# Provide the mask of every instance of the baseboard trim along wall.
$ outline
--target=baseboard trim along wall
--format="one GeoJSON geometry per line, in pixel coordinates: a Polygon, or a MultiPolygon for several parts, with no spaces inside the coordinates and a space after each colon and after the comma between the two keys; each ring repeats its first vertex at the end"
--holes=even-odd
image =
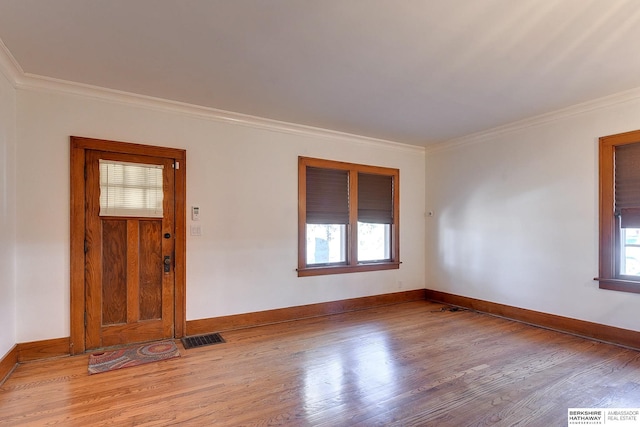
{"type": "Polygon", "coordinates": [[[0,385],[4,382],[19,363],[32,361],[56,357],[70,356],[70,337],[62,338],[43,340],[16,344],[5,356],[0,359],[0,385]]]}
{"type": "MultiPolygon", "coordinates": [[[[196,335],[297,320],[366,309],[412,301],[428,300],[461,307],[557,331],[640,350],[640,332],[555,315],[452,294],[428,289],[420,289],[402,292],[364,297],[256,312],[187,321],[186,329],[187,335],[196,335]]],[[[17,344],[0,359],[0,385],[5,381],[18,363],[70,355],[70,337],[65,337],[17,344]]]]}
{"type": "MultiPolygon", "coordinates": [[[[224,330],[236,329],[307,318],[340,313],[411,301],[425,300],[424,289],[343,300],[250,313],[189,321],[187,323],[187,335],[196,335],[224,330]]],[[[10,374],[18,363],[70,355],[70,337],[66,337],[16,344],[0,361],[0,384],[10,374]]]]}
{"type": "Polygon", "coordinates": [[[189,336],[257,326],[341,313],[412,301],[425,300],[425,289],[414,290],[328,302],[241,314],[194,320],[187,321],[186,329],[189,336]]]}
{"type": "Polygon", "coordinates": [[[1,386],[4,382],[14,370],[18,363],[18,354],[17,345],[14,345],[11,350],[0,359],[0,384],[1,386]]]}
{"type": "Polygon", "coordinates": [[[425,295],[427,300],[449,304],[510,319],[553,330],[635,349],[640,351],[640,332],[600,324],[531,310],[514,307],[497,303],[451,294],[444,292],[426,289],[425,295]]]}
{"type": "Polygon", "coordinates": [[[51,339],[17,344],[18,352],[18,362],[23,362],[36,360],[70,355],[70,338],[68,337],[51,339]]]}

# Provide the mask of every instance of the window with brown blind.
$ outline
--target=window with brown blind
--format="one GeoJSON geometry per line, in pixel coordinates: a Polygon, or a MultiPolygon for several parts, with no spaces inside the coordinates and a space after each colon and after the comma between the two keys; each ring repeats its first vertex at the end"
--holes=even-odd
{"type": "Polygon", "coordinates": [[[629,292],[640,293],[640,130],[600,138],[600,213],[599,278],[600,288],[629,292]]]}
{"type": "Polygon", "coordinates": [[[299,231],[298,276],[304,276],[378,270],[399,268],[399,170],[395,169],[304,157],[299,157],[299,231]]]}

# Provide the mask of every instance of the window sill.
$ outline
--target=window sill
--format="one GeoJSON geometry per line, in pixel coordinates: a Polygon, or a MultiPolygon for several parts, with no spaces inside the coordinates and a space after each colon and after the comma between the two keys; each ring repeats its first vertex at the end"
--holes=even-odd
{"type": "Polygon", "coordinates": [[[339,274],[384,270],[399,269],[400,262],[381,262],[377,263],[366,263],[354,265],[325,266],[319,267],[306,267],[297,269],[298,277],[303,277],[324,275],[339,274]]]}
{"type": "Polygon", "coordinates": [[[633,293],[640,293],[640,281],[623,279],[613,278],[595,278],[599,283],[599,288],[602,289],[619,291],[633,293]]]}

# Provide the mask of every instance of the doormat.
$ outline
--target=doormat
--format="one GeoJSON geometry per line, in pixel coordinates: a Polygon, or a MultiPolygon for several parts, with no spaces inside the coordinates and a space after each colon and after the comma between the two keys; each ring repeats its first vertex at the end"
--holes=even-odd
{"type": "Polygon", "coordinates": [[[88,370],[90,375],[115,370],[178,357],[180,357],[180,353],[174,341],[169,340],[156,342],[127,347],[110,351],[96,353],[90,354],[88,370]]]}
{"type": "Polygon", "coordinates": [[[200,335],[196,336],[184,337],[182,339],[183,346],[187,349],[209,345],[220,343],[225,343],[225,341],[219,333],[211,333],[213,334],[200,335]]]}

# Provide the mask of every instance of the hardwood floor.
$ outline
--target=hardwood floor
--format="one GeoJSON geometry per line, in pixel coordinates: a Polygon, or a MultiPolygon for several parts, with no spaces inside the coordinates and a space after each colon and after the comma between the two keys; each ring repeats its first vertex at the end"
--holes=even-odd
{"type": "Polygon", "coordinates": [[[62,425],[66,426],[117,425],[261,426],[266,425],[317,426],[512,426],[566,426],[568,407],[640,408],[640,352],[538,328],[470,311],[440,311],[442,305],[420,301],[348,313],[233,331],[221,332],[227,343],[181,351],[181,358],[89,376],[87,372],[87,355],[21,364],[0,388],[0,425],[62,425]]]}

